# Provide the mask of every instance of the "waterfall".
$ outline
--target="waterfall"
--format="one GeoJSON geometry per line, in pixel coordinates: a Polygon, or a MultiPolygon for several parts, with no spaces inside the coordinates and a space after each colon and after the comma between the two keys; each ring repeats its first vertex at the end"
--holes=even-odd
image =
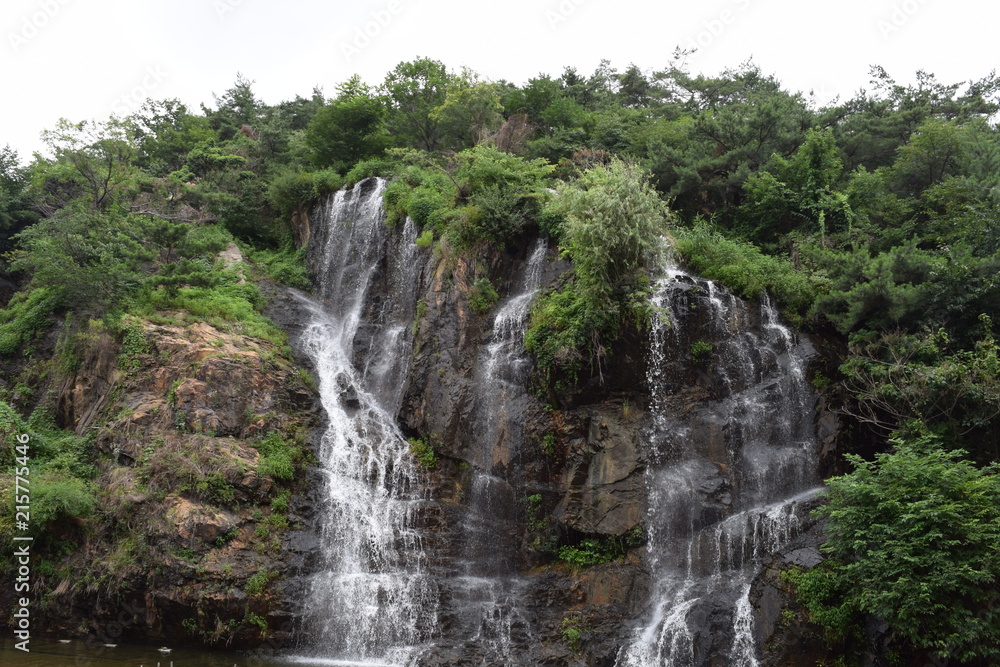
{"type": "Polygon", "coordinates": [[[764,298],[755,309],[709,281],[671,269],[655,285],[647,377],[652,418],[647,440],[648,556],[654,581],[651,613],[618,656],[619,667],[731,665],[741,667],[758,667],[750,588],[761,562],[797,536],[804,502],[813,496],[819,483],[815,462],[814,394],[805,379],[804,364],[812,349],[781,324],[770,299],[764,298]],[[690,385],[692,371],[701,395],[692,406],[690,385]]]}
{"type": "Polygon", "coordinates": [[[417,646],[436,631],[439,591],[428,571],[418,515],[425,504],[419,472],[395,421],[405,384],[412,341],[409,330],[415,311],[417,284],[415,230],[410,220],[401,231],[386,227],[381,203],[385,182],[370,178],[349,190],[338,191],[318,211],[322,238],[312,248],[319,300],[302,297],[312,315],[300,342],[314,363],[327,422],[319,453],[325,507],[320,509],[322,562],[304,604],[305,625],[313,640],[314,655],[300,660],[345,665],[361,664],[404,665],[410,662],[417,646]],[[384,298],[375,298],[373,288],[377,283],[384,298]]]}
{"type": "Polygon", "coordinates": [[[460,527],[462,544],[457,577],[450,583],[463,635],[470,638],[475,653],[482,656],[482,664],[493,667],[526,665],[523,653],[531,630],[518,601],[525,584],[516,574],[515,556],[518,549],[517,494],[508,477],[508,465],[520,454],[524,439],[524,423],[528,398],[526,388],[531,362],[524,348],[524,337],[530,306],[540,287],[547,248],[545,240],[539,240],[528,258],[518,287],[511,296],[497,307],[493,322],[491,341],[480,354],[474,374],[477,416],[470,434],[474,444],[469,448],[472,478],[467,508],[460,527]]]}

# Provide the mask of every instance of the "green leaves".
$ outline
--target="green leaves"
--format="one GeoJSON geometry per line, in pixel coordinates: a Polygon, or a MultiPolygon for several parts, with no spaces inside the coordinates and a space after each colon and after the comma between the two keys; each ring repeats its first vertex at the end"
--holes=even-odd
{"type": "Polygon", "coordinates": [[[608,349],[617,336],[625,314],[635,310],[636,296],[647,284],[645,273],[647,261],[663,249],[670,211],[646,180],[645,175],[638,167],[613,159],[608,166],[598,166],[584,172],[577,181],[557,184],[557,193],[545,207],[548,215],[563,219],[560,231],[560,246],[564,255],[573,259],[572,277],[559,288],[539,297],[533,309],[525,339],[526,348],[535,355],[542,373],[550,380],[560,374],[574,380],[586,360],[599,371],[608,349]]]}
{"type": "Polygon", "coordinates": [[[322,107],[313,118],[305,134],[305,143],[312,152],[311,158],[314,165],[320,168],[331,167],[343,173],[360,160],[378,155],[389,145],[389,138],[385,131],[385,108],[382,101],[365,90],[360,90],[353,94],[342,96],[329,105],[322,107]]]}
{"type": "MultiPolygon", "coordinates": [[[[833,584],[850,598],[843,603],[877,615],[889,623],[895,633],[914,646],[961,660],[1000,657],[1000,468],[996,463],[981,469],[961,458],[962,451],[945,451],[931,435],[896,441],[895,452],[880,455],[872,462],[849,456],[854,472],[828,480],[830,489],[826,504],[817,511],[827,519],[825,550],[835,559],[822,577],[834,577],[840,584],[833,584]]],[[[824,593],[815,586],[813,591],[799,587],[808,601],[819,602],[824,593]]]]}
{"type": "Polygon", "coordinates": [[[550,211],[565,218],[561,243],[564,254],[572,258],[575,272],[580,287],[597,299],[609,297],[613,289],[625,281],[635,280],[649,257],[656,253],[662,245],[670,214],[666,205],[648,183],[645,173],[634,165],[615,159],[607,166],[598,166],[584,172],[577,180],[558,184],[556,194],[548,205],[550,211]]]}
{"type": "Polygon", "coordinates": [[[991,333],[992,323],[984,316],[982,337],[968,349],[956,348],[943,328],[934,334],[906,334],[899,332],[879,334],[865,332],[851,336],[850,357],[841,367],[848,388],[856,400],[858,417],[888,430],[915,419],[956,439],[965,438],[964,444],[983,458],[995,458],[1000,454],[991,435],[994,422],[1000,413],[1000,362],[997,345],[991,333]]]}
{"type": "Polygon", "coordinates": [[[795,269],[788,260],[767,255],[752,244],[727,238],[704,221],[698,220],[691,228],[675,230],[675,247],[693,269],[705,277],[720,282],[742,298],[759,299],[767,293],[775,297],[787,316],[796,321],[800,321],[815,300],[815,287],[809,275],[795,269]]]}

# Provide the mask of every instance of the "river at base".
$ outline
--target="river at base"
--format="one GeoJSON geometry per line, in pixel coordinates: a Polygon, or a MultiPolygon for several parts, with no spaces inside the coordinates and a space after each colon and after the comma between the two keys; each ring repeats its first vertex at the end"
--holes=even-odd
{"type": "Polygon", "coordinates": [[[29,643],[30,653],[15,649],[13,639],[4,638],[0,646],[0,665],[12,667],[100,667],[105,666],[142,667],[276,667],[289,664],[288,660],[265,658],[229,651],[213,651],[194,649],[172,648],[169,653],[161,652],[157,646],[120,644],[110,647],[93,641],[73,640],[66,644],[54,639],[32,638],[29,643]]]}

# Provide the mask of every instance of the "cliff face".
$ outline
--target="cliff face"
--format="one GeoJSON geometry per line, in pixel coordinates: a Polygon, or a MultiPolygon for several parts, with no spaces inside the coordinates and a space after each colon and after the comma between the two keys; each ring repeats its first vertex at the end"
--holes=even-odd
{"type": "MultiPolygon", "coordinates": [[[[421,480],[431,497],[410,529],[418,531],[433,595],[425,611],[435,617],[434,631],[423,637],[415,624],[419,664],[601,665],[664,664],[663,641],[686,647],[692,664],[814,664],[822,646],[781,579],[782,569],[810,564],[818,551],[808,498],[796,499],[817,484],[820,459],[835,448],[836,418],[816,398],[807,381],[811,344],[779,325],[771,305],[744,302],[699,279],[676,278],[669,339],[657,342],[669,358],[653,361],[649,331],[625,333],[604,366],[580,377],[577,392],[548,393],[532,378],[530,361],[523,350],[523,330],[533,294],[553,283],[569,266],[535,239],[526,237],[509,252],[457,252],[442,244],[416,253],[414,304],[400,307],[389,260],[374,261],[361,324],[351,346],[357,367],[370,366],[387,327],[385,309],[412,313],[401,354],[408,354],[394,415],[426,464],[421,480]],[[704,594],[717,606],[691,614],[680,631],[654,619],[670,608],[670,569],[660,562],[674,539],[698,553],[689,569],[708,573],[692,586],[717,586],[704,594]],[[483,276],[496,288],[500,299],[486,310],[474,301],[483,276]],[[692,489],[663,504],[670,483],[692,489]],[[725,553],[710,549],[712,539],[732,544],[725,553]],[[660,638],[661,645],[641,646],[643,634],[660,638]],[[684,530],[658,523],[674,515],[684,530]],[[661,363],[658,376],[649,374],[652,363],[661,363]],[[713,571],[728,584],[711,584],[713,571]],[[709,353],[694,353],[696,341],[709,353]]],[[[328,210],[297,217],[299,237],[313,239],[310,252],[317,277],[328,210]]],[[[387,253],[400,252],[400,228],[383,241],[387,253]]],[[[322,648],[322,638],[305,634],[304,645],[322,648]]],[[[352,196],[363,197],[370,185],[360,184],[352,196]]],[[[358,647],[352,657],[376,658],[358,647]]]]}
{"type": "MultiPolygon", "coordinates": [[[[567,395],[551,401],[530,391],[495,387],[484,376],[484,359],[495,342],[494,321],[505,299],[489,312],[477,313],[467,302],[475,278],[473,261],[428,257],[425,315],[419,320],[408,388],[399,417],[404,429],[429,441],[442,459],[428,477],[441,512],[435,559],[463,567],[484,548],[503,565],[471,569],[480,577],[517,593],[499,602],[513,627],[490,628],[489,612],[469,603],[460,589],[443,596],[443,632],[459,634],[463,616],[482,614],[485,633],[510,634],[479,641],[455,639],[457,646],[437,649],[424,657],[423,664],[460,664],[460,660],[497,660],[497,653],[512,664],[613,664],[617,646],[648,597],[648,578],[638,549],[607,565],[576,569],[554,559],[560,547],[577,545],[584,539],[625,538],[645,521],[644,459],[639,440],[648,419],[642,382],[629,372],[642,365],[642,348],[622,346],[609,361],[604,383],[583,396],[567,395]],[[507,390],[497,407],[482,393],[507,390]],[[490,493],[477,493],[476,486],[490,483],[497,487],[490,493]],[[500,422],[491,432],[489,416],[500,422]],[[507,641],[506,654],[496,646],[507,641]]],[[[524,242],[521,253],[488,257],[489,275],[507,300],[515,298],[532,243],[524,242]]],[[[547,286],[568,266],[548,256],[541,283],[547,286]]]]}
{"type": "Polygon", "coordinates": [[[291,602],[283,598],[274,582],[294,572],[301,563],[281,542],[290,527],[302,521],[292,492],[305,486],[292,481],[292,469],[318,416],[310,379],[273,343],[238,332],[240,327],[216,326],[181,312],[159,312],[147,319],[131,318],[125,347],[95,322],[77,335],[78,369],[54,378],[52,388],[59,425],[82,436],[95,433],[91,441],[100,452],[96,514],[85,527],[59,525],[55,529],[65,552],[46,555],[49,560],[35,565],[38,626],[48,634],[100,640],[248,647],[267,641],[280,646],[289,635],[291,602]]]}
{"type": "Polygon", "coordinates": [[[380,209],[380,183],[370,180],[295,218],[297,237],[308,244],[317,300],[267,285],[268,315],[289,333],[291,349],[173,311],[131,320],[125,347],[97,326],[84,332],[77,370],[52,384],[59,424],[93,438],[104,459],[98,480],[100,527],[88,536],[72,525],[61,528],[75,548],[45,569],[36,587],[45,610],[41,624],[54,634],[133,641],[261,647],[356,659],[411,660],[420,665],[666,665],[665,646],[685,653],[688,665],[815,664],[823,648],[780,574],[791,566],[810,566],[818,556],[816,528],[796,494],[813,485],[821,459],[836,448],[837,420],[807,387],[810,342],[780,326],[768,304],[743,302],[698,279],[679,274],[659,287],[657,308],[670,316],[645,331],[625,331],[602,368],[583,372],[574,391],[552,392],[536,382],[522,340],[531,301],[570,267],[540,240],[526,235],[507,252],[417,248],[412,225],[385,228],[380,209]],[[485,277],[500,297],[484,307],[478,296],[485,277]],[[703,609],[673,585],[679,581],[710,603],[703,609]]]}

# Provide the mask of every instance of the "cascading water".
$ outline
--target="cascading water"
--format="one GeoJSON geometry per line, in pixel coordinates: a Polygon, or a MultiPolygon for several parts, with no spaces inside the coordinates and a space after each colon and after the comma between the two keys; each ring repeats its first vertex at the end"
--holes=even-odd
{"type": "Polygon", "coordinates": [[[517,601],[525,585],[516,575],[514,558],[518,548],[516,519],[517,495],[507,478],[508,464],[520,453],[524,438],[523,430],[528,398],[526,390],[530,361],[524,349],[525,328],[531,303],[540,286],[547,248],[544,240],[539,240],[527,261],[519,290],[498,307],[494,320],[491,341],[480,356],[475,374],[477,416],[471,436],[476,442],[470,449],[473,471],[468,506],[461,525],[462,545],[458,576],[452,582],[452,597],[458,609],[463,635],[471,639],[486,666],[525,665],[523,654],[530,629],[517,601]]]}
{"type": "Polygon", "coordinates": [[[819,482],[815,454],[814,395],[804,377],[804,361],[812,350],[781,325],[771,302],[765,298],[756,310],[709,281],[671,269],[657,284],[652,302],[657,313],[652,327],[647,378],[651,394],[652,425],[648,437],[648,537],[650,565],[654,579],[652,614],[619,655],[618,667],[700,666],[714,664],[747,667],[758,666],[750,588],[761,562],[797,536],[804,501],[812,497],[819,482]],[[683,381],[697,355],[698,384],[704,393],[695,399],[683,381]]]}
{"type": "Polygon", "coordinates": [[[419,473],[395,421],[405,382],[411,343],[408,327],[414,316],[417,290],[415,231],[410,221],[396,234],[385,225],[381,203],[384,181],[372,178],[332,197],[320,210],[324,237],[313,249],[321,303],[304,296],[312,316],[302,336],[302,345],[314,362],[319,382],[319,393],[328,421],[319,452],[326,506],[321,512],[321,549],[324,561],[313,578],[305,608],[306,626],[313,639],[313,657],[302,660],[344,665],[408,664],[418,644],[436,632],[439,594],[434,579],[428,574],[418,517],[425,502],[419,473]],[[372,298],[372,286],[380,281],[385,299],[372,298]]]}

